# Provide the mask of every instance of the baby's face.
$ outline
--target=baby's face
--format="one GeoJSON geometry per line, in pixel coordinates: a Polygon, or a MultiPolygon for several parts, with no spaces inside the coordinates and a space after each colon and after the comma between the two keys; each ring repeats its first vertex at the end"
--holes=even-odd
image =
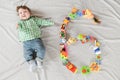
{"type": "Polygon", "coordinates": [[[19,14],[20,19],[25,20],[29,18],[31,14],[30,13],[27,9],[23,9],[21,7],[18,11],[18,16],[19,14]]]}

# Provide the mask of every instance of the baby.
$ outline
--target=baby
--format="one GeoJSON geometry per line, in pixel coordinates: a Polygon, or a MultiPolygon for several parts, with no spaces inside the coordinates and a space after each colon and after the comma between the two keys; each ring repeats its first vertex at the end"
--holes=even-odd
{"type": "Polygon", "coordinates": [[[29,63],[29,69],[31,72],[35,72],[37,69],[38,68],[42,68],[43,64],[43,60],[45,55],[45,48],[42,41],[41,36],[41,31],[40,27],[46,26],[50,26],[54,25],[54,22],[53,22],[49,20],[39,18],[35,16],[32,16],[31,14],[31,10],[26,6],[17,6],[16,10],[19,16],[20,20],[17,25],[17,28],[20,41],[23,43],[24,52],[24,56],[25,60],[29,63]]]}

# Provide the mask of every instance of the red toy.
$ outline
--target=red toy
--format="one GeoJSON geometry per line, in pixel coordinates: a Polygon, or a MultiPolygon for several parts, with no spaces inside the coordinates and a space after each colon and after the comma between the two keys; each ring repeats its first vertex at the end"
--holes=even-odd
{"type": "Polygon", "coordinates": [[[68,63],[66,65],[67,68],[74,73],[76,73],[78,71],[77,67],[70,62],[68,60],[68,63]]]}

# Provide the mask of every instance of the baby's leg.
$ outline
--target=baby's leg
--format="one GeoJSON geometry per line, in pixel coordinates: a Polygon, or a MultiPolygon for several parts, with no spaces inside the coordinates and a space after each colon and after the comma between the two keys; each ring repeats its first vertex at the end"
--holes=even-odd
{"type": "Polygon", "coordinates": [[[42,61],[44,59],[45,53],[45,48],[43,43],[41,39],[37,39],[36,42],[35,44],[34,42],[34,48],[36,53],[36,57],[41,59],[42,61]]]}
{"type": "Polygon", "coordinates": [[[24,41],[24,57],[27,62],[28,62],[29,66],[30,73],[31,72],[35,72],[37,69],[37,63],[35,59],[34,58],[34,51],[31,46],[31,42],[30,41],[26,41],[25,43],[24,41]]]}

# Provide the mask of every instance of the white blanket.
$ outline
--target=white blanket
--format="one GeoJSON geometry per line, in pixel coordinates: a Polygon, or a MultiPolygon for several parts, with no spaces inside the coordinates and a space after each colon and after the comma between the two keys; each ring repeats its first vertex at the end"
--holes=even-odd
{"type": "MultiPolygon", "coordinates": [[[[17,21],[19,20],[16,11],[16,6],[21,5],[26,5],[32,9],[33,16],[34,15],[43,16],[41,17],[47,18],[51,17],[55,22],[59,24],[59,25],[55,25],[51,27],[47,27],[42,29],[42,37],[46,50],[45,63],[44,61],[46,76],[47,80],[120,80],[120,49],[120,0],[0,0],[0,80],[35,80],[35,76],[34,74],[29,72],[28,68],[28,64],[25,61],[23,55],[23,50],[22,43],[18,41],[18,36],[16,28],[17,21]],[[88,34],[96,37],[101,43],[102,61],[101,68],[100,72],[93,73],[93,72],[88,75],[81,75],[80,73],[76,74],[74,74],[70,71],[64,66],[63,65],[59,57],[59,39],[60,26],[62,24],[63,20],[71,11],[72,7],[76,7],[81,10],[86,9],[91,9],[94,14],[98,16],[101,21],[102,21],[101,24],[93,24],[92,20],[89,20],[82,17],[72,21],[73,22],[69,24],[68,29],[68,34],[74,37],[75,37],[80,33],[84,34],[88,34]]],[[[90,45],[86,44],[84,45],[79,42],[76,44],[72,45],[68,47],[69,57],[70,61],[73,63],[80,69],[82,65],[88,65],[93,58],[92,54],[92,50],[90,49],[90,45]]]]}

